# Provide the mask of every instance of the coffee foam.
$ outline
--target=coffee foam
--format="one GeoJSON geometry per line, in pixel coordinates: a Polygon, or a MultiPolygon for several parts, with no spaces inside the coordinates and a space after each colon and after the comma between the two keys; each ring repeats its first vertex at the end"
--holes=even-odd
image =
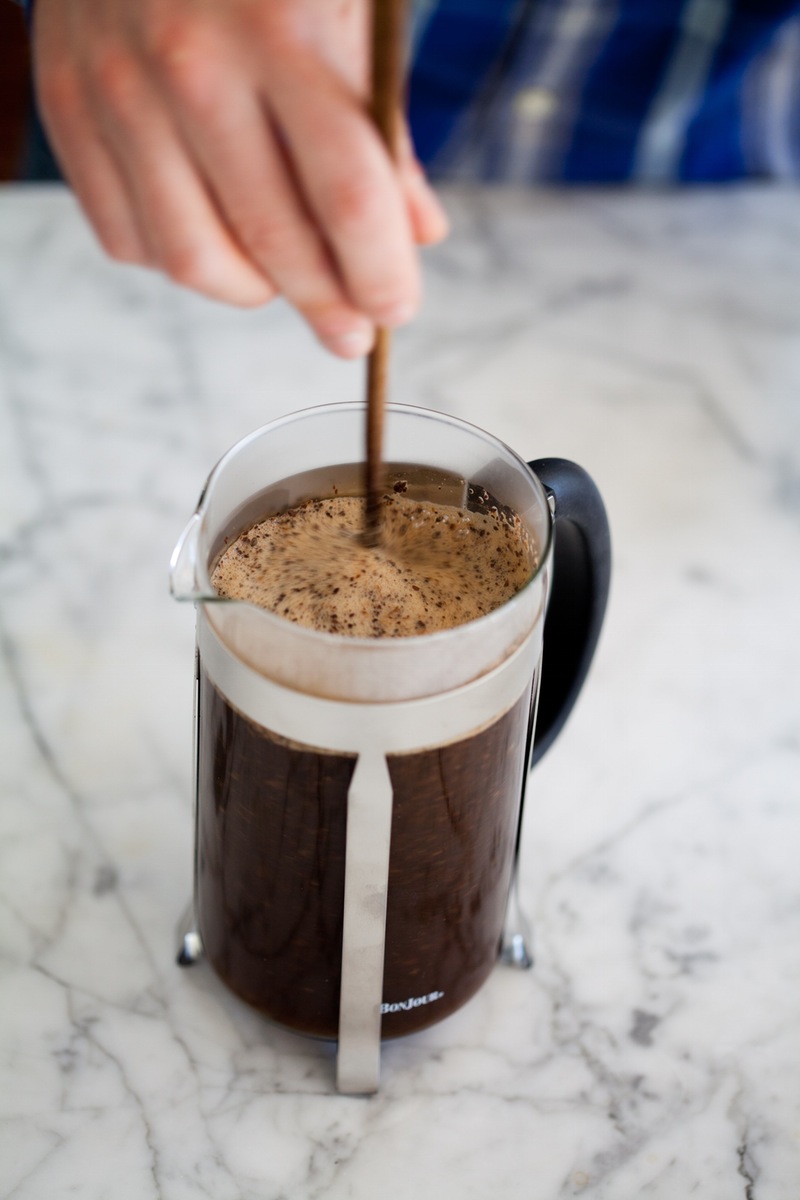
{"type": "Polygon", "coordinates": [[[247,601],[314,630],[364,637],[405,637],[450,628],[486,614],[505,602],[526,583],[536,566],[535,556],[519,519],[497,512],[476,512],[393,494],[384,498],[381,546],[370,549],[363,544],[364,502],[361,497],[343,496],[312,500],[253,525],[226,548],[212,575],[213,588],[222,596],[247,601]]]}

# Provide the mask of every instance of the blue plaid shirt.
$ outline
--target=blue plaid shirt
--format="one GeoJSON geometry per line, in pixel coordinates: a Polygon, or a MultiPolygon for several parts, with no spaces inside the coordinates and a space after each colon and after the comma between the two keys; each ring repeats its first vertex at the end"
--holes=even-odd
{"type": "Polygon", "coordinates": [[[418,152],[433,178],[487,179],[513,182],[724,181],[747,177],[797,178],[800,174],[800,0],[416,0],[409,99],[411,125],[418,152]]]}
{"type": "MultiPolygon", "coordinates": [[[[538,181],[586,183],[695,181],[719,182],[747,177],[800,179],[800,0],[409,0],[413,8],[408,110],[417,151],[432,177],[524,183],[538,181]]],[[[18,0],[29,12],[34,0],[18,0]]],[[[28,177],[46,174],[33,167],[28,177]]]]}

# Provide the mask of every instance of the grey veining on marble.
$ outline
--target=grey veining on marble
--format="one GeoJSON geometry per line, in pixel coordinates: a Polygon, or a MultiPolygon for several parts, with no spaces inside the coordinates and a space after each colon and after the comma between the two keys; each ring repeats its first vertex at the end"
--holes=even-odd
{"type": "Polygon", "coordinates": [[[235,439],[267,420],[307,404],[361,396],[362,368],[327,358],[286,307],[236,313],[182,292],[154,276],[104,261],[69,196],[57,188],[0,190],[0,1196],[9,1200],[102,1200],[428,1198],[798,1200],[800,1180],[800,194],[757,188],[677,193],[447,193],[455,235],[426,257],[427,303],[418,321],[396,339],[393,395],[477,421],[529,456],[573,457],[593,473],[609,505],[616,554],[612,601],[596,664],[572,720],[531,781],[522,855],[522,895],[535,924],[537,964],[529,974],[498,968],[483,991],[459,1013],[426,1033],[385,1046],[381,1094],[367,1101],[334,1095],[332,1050],[273,1028],[226,993],[206,966],[183,972],[173,965],[174,931],[191,886],[192,611],[170,602],[165,575],[170,552],[212,464],[235,439]]]}

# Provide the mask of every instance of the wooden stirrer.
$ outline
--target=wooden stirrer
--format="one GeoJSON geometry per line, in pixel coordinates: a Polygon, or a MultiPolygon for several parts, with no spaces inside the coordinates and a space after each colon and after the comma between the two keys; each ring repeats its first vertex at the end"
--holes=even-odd
{"type": "MultiPolygon", "coordinates": [[[[372,92],[371,113],[391,156],[396,158],[399,139],[398,127],[404,71],[405,27],[405,0],[372,0],[372,92]]],[[[384,414],[388,383],[388,373],[391,344],[391,330],[380,326],[376,331],[375,343],[367,363],[366,505],[364,539],[367,545],[374,546],[380,543],[382,514],[382,478],[384,414]]]]}

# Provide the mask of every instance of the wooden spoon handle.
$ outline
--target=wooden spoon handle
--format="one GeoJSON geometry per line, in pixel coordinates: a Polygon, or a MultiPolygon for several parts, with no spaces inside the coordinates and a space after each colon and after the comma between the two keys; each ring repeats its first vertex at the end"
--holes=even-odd
{"type": "Polygon", "coordinates": [[[371,114],[392,156],[396,156],[399,133],[399,121],[404,84],[406,5],[405,0],[373,0],[372,13],[372,69],[371,114]]]}
{"type": "MultiPolygon", "coordinates": [[[[391,156],[397,157],[402,92],[404,84],[404,65],[406,0],[372,0],[372,91],[371,114],[391,156]]],[[[365,539],[368,545],[376,545],[380,542],[384,413],[387,392],[391,337],[390,330],[382,327],[376,330],[375,345],[369,356],[367,370],[366,500],[365,539]]]]}

